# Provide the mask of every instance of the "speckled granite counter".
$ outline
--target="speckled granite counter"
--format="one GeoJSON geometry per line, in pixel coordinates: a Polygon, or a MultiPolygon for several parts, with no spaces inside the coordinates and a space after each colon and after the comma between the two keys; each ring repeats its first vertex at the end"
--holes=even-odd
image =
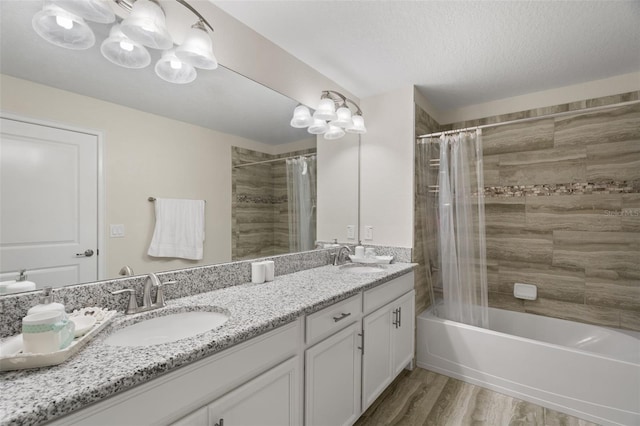
{"type": "Polygon", "coordinates": [[[169,301],[167,308],[153,312],[160,316],[163,310],[194,309],[201,307],[215,306],[230,311],[230,320],[220,328],[194,337],[156,346],[136,347],[111,347],[102,343],[110,332],[122,327],[122,323],[131,321],[135,316],[120,317],[84,348],[81,352],[64,363],[53,367],[4,373],[0,373],[0,425],[30,425],[52,420],[159,376],[171,370],[198,360],[290,322],[303,315],[311,313],[358,293],[410,272],[413,267],[412,263],[385,264],[386,273],[352,274],[342,272],[333,266],[325,266],[276,277],[275,281],[263,284],[244,284],[169,301]]]}

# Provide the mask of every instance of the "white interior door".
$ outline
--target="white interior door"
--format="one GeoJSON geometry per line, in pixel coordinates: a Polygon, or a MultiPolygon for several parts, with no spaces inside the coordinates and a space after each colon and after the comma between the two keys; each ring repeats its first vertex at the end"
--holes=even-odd
{"type": "Polygon", "coordinates": [[[36,282],[38,288],[98,280],[98,136],[94,135],[10,119],[2,117],[1,121],[0,160],[0,280],[14,279],[21,269],[27,269],[28,280],[36,282]]]}

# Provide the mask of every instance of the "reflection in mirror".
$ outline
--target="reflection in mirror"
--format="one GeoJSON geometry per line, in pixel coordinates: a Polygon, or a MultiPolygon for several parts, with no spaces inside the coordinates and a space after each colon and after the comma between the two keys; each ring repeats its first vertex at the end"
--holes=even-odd
{"type": "MultiPolygon", "coordinates": [[[[174,86],[157,78],[152,66],[138,70],[123,69],[103,59],[97,45],[83,52],[58,48],[41,39],[31,28],[31,19],[43,3],[5,0],[0,3],[0,75],[2,123],[2,195],[0,281],[14,280],[22,269],[27,269],[26,276],[40,288],[113,278],[129,273],[141,274],[304,249],[288,240],[289,221],[295,223],[287,205],[285,214],[286,160],[271,163],[273,182],[269,211],[256,209],[257,203],[245,203],[248,213],[231,214],[243,195],[233,183],[232,174],[248,196],[265,193],[250,188],[250,179],[239,178],[240,169],[249,176],[258,165],[235,169],[231,166],[263,159],[304,155],[315,152],[316,139],[303,130],[288,126],[296,102],[225,68],[200,72],[194,83],[174,86]],[[155,221],[154,206],[148,197],[206,200],[204,255],[200,261],[147,256],[155,221]],[[87,200],[82,190],[65,198],[51,189],[61,163],[54,159],[60,156],[66,161],[61,180],[86,181],[77,174],[89,163],[92,193],[87,200]],[[59,140],[65,149],[51,151],[52,143],[36,146],[53,170],[42,171],[35,160],[28,169],[23,150],[16,151],[18,160],[11,160],[5,146],[33,148],[43,129],[51,141],[59,140]],[[75,219],[83,204],[89,205],[93,242],[78,243],[79,225],[75,219]],[[17,226],[20,215],[30,221],[39,218],[53,236],[38,237],[17,226]],[[94,151],[86,153],[88,160],[81,160],[65,151],[70,140],[82,149],[89,144],[94,151]],[[264,213],[272,219],[272,231],[255,231],[252,223],[264,213]],[[36,257],[20,253],[40,240],[49,251],[36,257]],[[42,192],[36,197],[23,187],[17,176],[31,179],[32,187],[42,192]],[[264,252],[242,245],[255,238],[255,246],[267,247],[264,252]],[[25,120],[29,129],[14,128],[5,134],[8,124],[20,128],[25,120]],[[273,244],[260,239],[271,232],[273,244]],[[88,275],[84,272],[86,263],[93,265],[88,275]],[[5,214],[10,206],[14,216],[5,214]],[[83,255],[93,249],[94,256],[83,255]]],[[[298,234],[315,234],[315,202],[309,198],[311,226],[298,234]]],[[[98,39],[106,38],[109,25],[91,25],[98,39]]],[[[152,52],[152,64],[160,58],[159,51],[152,52]]]]}
{"type": "Polygon", "coordinates": [[[233,195],[232,256],[234,260],[253,258],[314,249],[316,240],[316,161],[315,148],[278,155],[270,155],[250,150],[234,147],[232,152],[233,164],[232,180],[233,184],[233,195]]]}

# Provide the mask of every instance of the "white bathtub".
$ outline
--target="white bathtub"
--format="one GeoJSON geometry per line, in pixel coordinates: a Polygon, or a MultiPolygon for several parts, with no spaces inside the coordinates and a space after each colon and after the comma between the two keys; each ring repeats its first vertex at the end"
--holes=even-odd
{"type": "Polygon", "coordinates": [[[622,331],[545,317],[490,308],[489,317],[491,329],[484,329],[438,318],[429,309],[418,316],[417,327],[417,365],[423,368],[485,387],[489,389],[604,425],[640,426],[640,333],[622,331]]]}

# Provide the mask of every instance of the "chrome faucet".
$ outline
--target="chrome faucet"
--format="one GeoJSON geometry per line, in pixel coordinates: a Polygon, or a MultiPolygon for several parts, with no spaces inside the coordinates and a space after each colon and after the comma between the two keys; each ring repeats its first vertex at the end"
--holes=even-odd
{"type": "Polygon", "coordinates": [[[128,304],[124,314],[134,314],[160,308],[166,306],[163,287],[169,284],[173,284],[177,281],[170,281],[162,283],[154,273],[149,273],[144,283],[143,296],[143,302],[142,306],[138,306],[136,297],[136,293],[134,289],[124,289],[111,292],[114,295],[125,293],[129,294],[128,304]],[[156,299],[155,303],[152,303],[151,298],[151,291],[154,286],[156,289],[156,299]]]}
{"type": "Polygon", "coordinates": [[[341,265],[347,262],[347,257],[346,253],[350,253],[352,252],[350,248],[346,245],[343,245],[345,246],[340,247],[337,253],[333,255],[332,256],[332,264],[335,266],[341,265]]]}

